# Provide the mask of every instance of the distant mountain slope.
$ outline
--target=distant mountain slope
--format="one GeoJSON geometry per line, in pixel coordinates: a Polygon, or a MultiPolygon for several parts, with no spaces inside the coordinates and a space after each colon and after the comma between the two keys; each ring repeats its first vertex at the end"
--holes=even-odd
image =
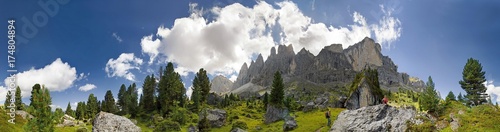
{"type": "Polygon", "coordinates": [[[373,39],[367,37],[359,42],[345,49],[343,49],[341,44],[334,44],[325,47],[315,56],[306,49],[302,48],[296,55],[292,46],[279,45],[277,50],[273,47],[270,51],[271,53],[265,61],[260,53],[256,60],[252,61],[250,65],[243,64],[238,76],[231,88],[236,89],[248,83],[265,87],[269,87],[272,83],[273,73],[278,70],[282,72],[285,83],[289,83],[292,80],[306,80],[318,84],[331,84],[344,85],[351,82],[356,74],[366,67],[370,67],[379,71],[379,80],[382,88],[387,90],[396,91],[400,88],[409,89],[415,91],[421,91],[424,86],[424,82],[418,79],[412,78],[407,74],[398,72],[397,67],[388,56],[382,56],[380,44],[375,43],[373,39]]]}

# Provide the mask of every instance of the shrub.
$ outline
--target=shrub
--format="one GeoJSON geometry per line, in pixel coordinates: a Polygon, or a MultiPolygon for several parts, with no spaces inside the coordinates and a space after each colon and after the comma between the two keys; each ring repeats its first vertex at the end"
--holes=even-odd
{"type": "Polygon", "coordinates": [[[156,126],[154,130],[154,132],[158,132],[173,131],[180,131],[181,129],[180,123],[169,120],[165,120],[155,125],[156,126]]]}
{"type": "Polygon", "coordinates": [[[240,128],[241,129],[246,129],[244,130],[248,129],[247,124],[244,122],[240,121],[236,121],[234,124],[233,122],[232,129],[240,128]]]}
{"type": "Polygon", "coordinates": [[[185,125],[187,122],[187,116],[184,114],[188,114],[188,110],[184,108],[180,108],[174,111],[173,112],[171,118],[173,121],[177,122],[181,125],[185,125]]]}
{"type": "Polygon", "coordinates": [[[83,127],[81,127],[77,129],[76,132],[87,132],[87,128],[83,127]]]}

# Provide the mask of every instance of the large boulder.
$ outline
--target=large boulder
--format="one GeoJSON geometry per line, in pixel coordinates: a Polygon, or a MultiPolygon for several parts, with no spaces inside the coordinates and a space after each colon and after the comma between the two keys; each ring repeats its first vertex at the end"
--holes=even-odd
{"type": "Polygon", "coordinates": [[[24,119],[31,119],[34,117],[32,115],[25,111],[19,110],[18,110],[14,112],[18,115],[19,115],[24,119]]]}
{"type": "Polygon", "coordinates": [[[369,132],[390,131],[396,131],[401,132],[407,129],[406,121],[413,121],[416,114],[415,110],[411,109],[406,109],[402,108],[398,109],[387,105],[382,104],[380,105],[370,106],[361,108],[356,110],[346,110],[341,112],[337,117],[337,118],[329,131],[334,132],[357,131],[369,132]]]}
{"type": "Polygon", "coordinates": [[[283,130],[285,131],[289,131],[293,130],[298,127],[298,125],[296,121],[293,117],[288,117],[290,118],[285,118],[285,121],[283,125],[283,130]]]}
{"type": "Polygon", "coordinates": [[[104,112],[99,112],[95,118],[93,124],[92,132],[121,132],[125,131],[130,132],[141,132],[141,129],[137,126],[130,120],[125,117],[116,115],[110,113],[104,112]]]}
{"type": "Polygon", "coordinates": [[[59,124],[55,125],[58,127],[72,127],[76,126],[78,122],[75,120],[76,119],[72,117],[66,114],[62,117],[61,118],[63,121],[59,124]]]}
{"type": "MultiPolygon", "coordinates": [[[[209,120],[211,127],[222,127],[226,122],[226,120],[227,114],[225,110],[217,109],[206,109],[207,119],[209,120]]],[[[199,114],[200,119],[204,118],[204,114],[202,113],[199,114]]]]}
{"type": "Polygon", "coordinates": [[[247,131],[240,128],[236,128],[234,129],[233,129],[229,132],[247,132],[247,131]]]}
{"type": "Polygon", "coordinates": [[[190,125],[188,129],[188,132],[199,132],[199,130],[196,126],[192,125],[190,125]]]}
{"type": "Polygon", "coordinates": [[[288,115],[288,111],[284,108],[277,107],[273,105],[268,105],[266,112],[264,116],[264,122],[265,124],[269,124],[283,119],[288,115]]]}

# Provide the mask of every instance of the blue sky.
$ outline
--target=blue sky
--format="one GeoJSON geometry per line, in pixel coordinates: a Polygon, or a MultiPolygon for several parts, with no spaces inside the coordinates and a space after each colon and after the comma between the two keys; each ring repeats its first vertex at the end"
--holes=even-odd
{"type": "MultiPolygon", "coordinates": [[[[342,43],[345,48],[367,36],[373,38],[383,46],[383,54],[390,56],[401,71],[426,81],[428,76],[432,76],[438,90],[444,97],[449,91],[465,93],[457,82],[462,79],[461,74],[467,59],[473,57],[481,62],[486,73],[488,92],[498,95],[500,91],[500,73],[498,57],[500,45],[495,41],[500,31],[500,2],[490,1],[473,2],[460,0],[444,1],[337,1],[324,0],[304,1],[240,1],[236,0],[216,1],[178,1],[174,2],[161,0],[137,1],[92,1],[48,0],[48,11],[43,7],[45,1],[40,0],[42,4],[37,1],[0,1],[0,21],[15,20],[17,40],[15,56],[18,73],[18,85],[27,86],[22,91],[29,91],[34,82],[43,82],[52,92],[53,105],[65,108],[68,102],[86,101],[90,93],[94,93],[99,100],[103,99],[105,91],[110,89],[116,95],[121,84],[129,85],[134,82],[140,87],[145,76],[155,73],[160,66],[165,66],[167,61],[174,61],[178,71],[182,73],[184,83],[189,87],[195,71],[202,67],[206,68],[212,76],[221,74],[234,79],[243,63],[248,63],[260,53],[267,57],[270,48],[279,44],[292,44],[297,52],[303,47],[317,53],[325,44],[342,43]]],[[[0,100],[5,98],[5,81],[1,81],[0,100]]],[[[0,35],[7,36],[7,22],[0,35]]],[[[4,72],[7,68],[7,61],[0,61],[4,72]]],[[[0,51],[6,51],[8,47],[2,46],[0,51]]],[[[23,102],[29,102],[28,96],[24,97],[23,102]]],[[[1,42],[7,42],[7,38],[1,37],[1,42]]],[[[2,76],[6,78],[8,73],[2,72],[2,76]]]]}

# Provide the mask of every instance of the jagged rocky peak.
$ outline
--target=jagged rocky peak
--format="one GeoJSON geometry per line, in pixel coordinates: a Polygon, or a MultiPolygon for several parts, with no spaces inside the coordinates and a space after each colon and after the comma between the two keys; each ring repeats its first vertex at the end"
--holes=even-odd
{"type": "Polygon", "coordinates": [[[265,64],[264,63],[262,54],[259,54],[255,62],[257,65],[261,64],[265,64]]]}
{"type": "Polygon", "coordinates": [[[272,47],[270,51],[271,55],[270,53],[270,56],[275,56],[276,55],[276,51],[275,47],[272,47]]]}
{"type": "Polygon", "coordinates": [[[342,53],[343,52],[343,48],[341,44],[331,44],[333,45],[325,46],[324,49],[337,53],[342,53]]]}
{"type": "Polygon", "coordinates": [[[219,75],[215,77],[214,77],[211,82],[211,92],[214,92],[218,94],[223,94],[229,92],[231,90],[233,83],[233,82],[229,80],[229,79],[224,76],[220,75],[219,75]]]}
{"type": "Polygon", "coordinates": [[[287,46],[283,45],[279,45],[278,50],[278,55],[291,56],[295,55],[295,53],[293,49],[293,47],[291,44],[287,46]]]}
{"type": "Polygon", "coordinates": [[[376,43],[373,39],[367,37],[362,40],[362,41],[350,46],[342,52],[347,56],[349,63],[351,63],[355,71],[360,71],[366,67],[369,66],[382,66],[383,64],[382,56],[381,52],[381,48],[380,44],[376,43]]]}
{"type": "Polygon", "coordinates": [[[245,62],[240,69],[237,79],[233,84],[232,88],[235,89],[241,86],[249,81],[248,74],[248,67],[246,63],[247,62],[245,62]]]}

